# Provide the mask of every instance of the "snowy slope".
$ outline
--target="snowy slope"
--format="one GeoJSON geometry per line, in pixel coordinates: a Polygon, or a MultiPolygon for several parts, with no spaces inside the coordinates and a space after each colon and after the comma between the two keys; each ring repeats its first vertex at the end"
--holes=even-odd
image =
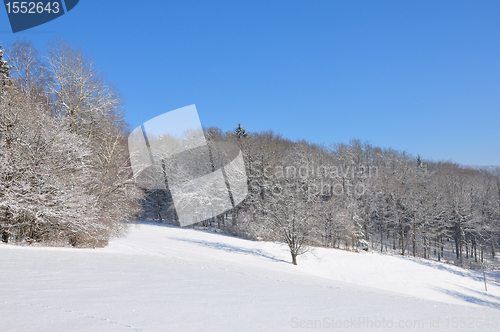
{"type": "Polygon", "coordinates": [[[112,241],[104,250],[0,246],[0,331],[274,331],[347,330],[378,331],[390,330],[453,331],[500,330],[500,278],[498,274],[488,274],[488,292],[484,291],[482,274],[440,264],[372,253],[355,253],[321,248],[298,258],[298,266],[292,266],[286,247],[271,243],[249,241],[218,234],[181,228],[144,224],[132,228],[127,238],[112,241]]]}

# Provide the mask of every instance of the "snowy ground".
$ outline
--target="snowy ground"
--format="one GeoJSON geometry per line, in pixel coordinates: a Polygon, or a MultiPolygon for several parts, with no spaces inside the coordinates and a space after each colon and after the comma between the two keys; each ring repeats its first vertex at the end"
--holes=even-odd
{"type": "Polygon", "coordinates": [[[213,233],[173,227],[143,224],[132,228],[127,238],[112,241],[106,249],[79,249],[0,246],[0,331],[314,331],[318,330],[407,331],[496,331],[500,329],[500,275],[488,273],[488,292],[484,291],[482,273],[464,270],[448,265],[374,253],[353,253],[331,249],[319,249],[298,258],[298,266],[292,266],[286,247],[271,243],[249,241],[213,233]]]}

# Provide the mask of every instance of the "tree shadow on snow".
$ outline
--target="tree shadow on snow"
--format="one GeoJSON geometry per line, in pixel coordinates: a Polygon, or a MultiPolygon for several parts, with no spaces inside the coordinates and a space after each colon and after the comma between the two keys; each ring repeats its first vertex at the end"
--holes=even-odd
{"type": "Polygon", "coordinates": [[[208,248],[230,252],[256,256],[265,258],[277,262],[283,262],[288,264],[292,264],[290,262],[277,258],[266,253],[259,249],[249,249],[230,245],[221,243],[198,240],[195,240],[183,238],[169,238],[173,240],[186,242],[195,244],[203,246],[208,248]]]}
{"type": "MultiPolygon", "coordinates": [[[[429,267],[443,271],[474,280],[474,281],[483,282],[483,276],[481,270],[469,270],[452,265],[448,265],[445,263],[441,263],[429,262],[408,258],[417,263],[429,267]]],[[[487,282],[488,283],[496,286],[500,286],[500,273],[496,272],[485,271],[487,282]]]]}
{"type": "Polygon", "coordinates": [[[495,309],[500,310],[500,297],[489,294],[479,291],[460,286],[466,291],[475,293],[479,295],[485,296],[489,299],[480,298],[479,296],[476,296],[463,292],[446,289],[440,288],[433,288],[440,292],[450,296],[464,301],[470,303],[491,308],[495,309]]]}

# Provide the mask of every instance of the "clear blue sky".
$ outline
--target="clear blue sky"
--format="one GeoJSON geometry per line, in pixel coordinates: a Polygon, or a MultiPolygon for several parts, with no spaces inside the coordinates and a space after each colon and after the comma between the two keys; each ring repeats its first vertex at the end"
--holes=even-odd
{"type": "Polygon", "coordinates": [[[463,164],[500,165],[500,1],[292,1],[142,1],[80,0],[79,4],[69,13],[51,22],[24,32],[12,35],[5,10],[0,9],[0,41],[5,45],[19,37],[31,39],[39,49],[44,50],[48,39],[63,36],[73,45],[80,45],[87,54],[94,55],[99,68],[105,71],[109,79],[118,84],[126,101],[126,117],[132,128],[162,113],[195,103],[203,126],[215,125],[225,130],[234,129],[239,122],[249,131],[272,129],[291,139],[302,139],[327,145],[333,142],[345,142],[354,137],[369,141],[374,145],[404,150],[433,160],[452,160],[463,164]]]}

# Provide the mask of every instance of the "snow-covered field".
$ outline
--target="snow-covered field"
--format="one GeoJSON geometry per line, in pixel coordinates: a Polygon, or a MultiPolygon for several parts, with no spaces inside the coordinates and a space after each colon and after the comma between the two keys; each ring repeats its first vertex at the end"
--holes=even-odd
{"type": "Polygon", "coordinates": [[[290,256],[285,246],[264,242],[254,242],[208,232],[148,224],[131,227],[128,237],[112,241],[105,249],[83,249],[0,246],[0,331],[310,331],[337,330],[386,331],[458,331],[500,330],[500,274],[488,273],[488,292],[484,291],[482,273],[464,270],[448,265],[374,253],[355,253],[321,248],[298,258],[298,266],[290,265],[290,256]]]}

